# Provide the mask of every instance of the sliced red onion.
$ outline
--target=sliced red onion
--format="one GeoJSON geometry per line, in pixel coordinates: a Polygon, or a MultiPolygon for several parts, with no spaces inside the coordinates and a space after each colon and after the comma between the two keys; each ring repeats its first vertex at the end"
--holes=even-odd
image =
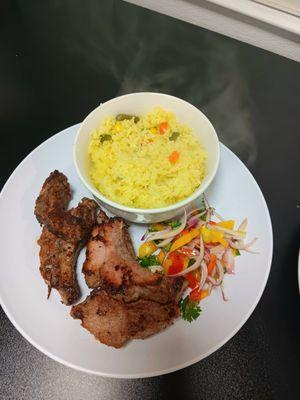
{"type": "Polygon", "coordinates": [[[208,281],[214,286],[218,286],[222,283],[224,275],[223,267],[219,260],[218,262],[217,260],[217,265],[214,269],[214,271],[212,274],[212,276],[207,276],[207,281],[208,281]],[[214,277],[216,273],[216,269],[218,273],[218,278],[214,278],[214,277]]]}
{"type": "MultiPolygon", "coordinates": [[[[223,259],[226,268],[226,272],[229,274],[233,274],[234,273],[235,263],[234,256],[232,252],[231,248],[230,248],[226,250],[224,254],[223,259]]],[[[218,261],[217,262],[218,264],[218,261]]]]}
{"type": "Polygon", "coordinates": [[[212,290],[212,286],[213,287],[211,283],[208,283],[208,289],[207,287],[208,293],[208,295],[210,295],[212,290]]]}
{"type": "Polygon", "coordinates": [[[224,288],[224,286],[222,282],[220,286],[221,289],[222,297],[225,302],[229,301],[228,300],[225,295],[224,288]]]}
{"type": "Polygon", "coordinates": [[[245,231],[247,227],[248,223],[248,219],[246,217],[239,226],[238,229],[238,231],[245,231]]]}
{"type": "Polygon", "coordinates": [[[199,290],[201,290],[205,283],[208,276],[207,266],[205,262],[203,260],[201,263],[201,279],[199,285],[199,290]]]}
{"type": "Polygon", "coordinates": [[[148,229],[143,235],[140,240],[143,241],[144,241],[146,237],[149,232],[148,229]]]}
{"type": "Polygon", "coordinates": [[[223,256],[225,252],[225,248],[220,244],[220,245],[215,246],[211,248],[210,252],[211,254],[215,254],[217,258],[222,259],[223,256]]]}
{"type": "Polygon", "coordinates": [[[208,275],[207,277],[207,281],[211,283],[212,286],[217,286],[215,278],[213,278],[213,277],[208,275]]]}
{"type": "Polygon", "coordinates": [[[206,223],[209,223],[211,219],[212,214],[212,210],[213,209],[209,208],[206,215],[206,223]]]}
{"type": "Polygon", "coordinates": [[[173,239],[172,237],[167,239],[166,239],[162,241],[158,244],[155,245],[160,248],[164,247],[170,243],[173,239]]]}
{"type": "Polygon", "coordinates": [[[211,273],[212,278],[214,275],[215,277],[216,271],[216,267],[214,267],[211,273]]]}
{"type": "Polygon", "coordinates": [[[192,249],[197,248],[195,249],[200,249],[200,237],[197,237],[192,240],[187,244],[184,246],[192,249]]]}
{"type": "Polygon", "coordinates": [[[199,222],[199,220],[198,216],[195,216],[191,218],[187,221],[187,225],[189,228],[193,228],[197,226],[199,222]]]}
{"type": "Polygon", "coordinates": [[[237,243],[231,240],[228,242],[230,242],[230,246],[235,249],[240,250],[247,250],[256,242],[258,238],[254,238],[252,241],[246,244],[241,240],[237,241],[239,242],[237,243]]]}
{"type": "Polygon", "coordinates": [[[203,210],[203,206],[202,208],[198,208],[190,211],[187,215],[187,217],[188,219],[191,215],[191,218],[196,217],[194,216],[200,217],[205,214],[206,214],[207,210],[208,209],[203,210]],[[192,215],[193,213],[198,212],[199,210],[199,213],[192,215]]]}
{"type": "Polygon", "coordinates": [[[235,240],[239,241],[243,240],[241,237],[241,236],[234,235],[225,233],[224,237],[226,238],[224,239],[231,240],[235,240]]]}
{"type": "Polygon", "coordinates": [[[248,253],[255,254],[259,254],[259,252],[250,250],[248,249],[243,250],[248,253]]]}
{"type": "Polygon", "coordinates": [[[222,265],[221,262],[217,260],[217,264],[218,278],[216,279],[216,283],[217,287],[219,285],[223,282],[224,274],[224,270],[222,265]]]}
{"type": "Polygon", "coordinates": [[[210,257],[208,253],[207,252],[204,256],[204,261],[208,263],[210,259],[210,257]]]}
{"type": "Polygon", "coordinates": [[[220,220],[220,221],[224,221],[224,218],[219,214],[215,211],[215,208],[213,211],[214,216],[220,220]]]}
{"type": "Polygon", "coordinates": [[[206,209],[210,209],[210,206],[207,200],[205,193],[203,193],[203,198],[204,204],[206,209]]]}
{"type": "Polygon", "coordinates": [[[179,221],[181,223],[179,227],[175,229],[173,229],[170,227],[167,229],[161,231],[155,232],[149,232],[147,236],[146,241],[148,241],[172,238],[180,233],[185,228],[187,219],[186,212],[185,210],[183,215],[179,221]]]}

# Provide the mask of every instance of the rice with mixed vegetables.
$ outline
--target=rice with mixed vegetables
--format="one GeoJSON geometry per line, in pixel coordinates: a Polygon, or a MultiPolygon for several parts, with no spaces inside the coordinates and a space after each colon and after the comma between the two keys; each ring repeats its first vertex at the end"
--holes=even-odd
{"type": "Polygon", "coordinates": [[[192,194],[201,183],[204,177],[206,168],[206,151],[187,125],[180,124],[173,113],[158,107],[147,114],[139,117],[120,114],[115,117],[106,119],[98,129],[92,132],[89,146],[90,170],[89,170],[92,181],[97,189],[106,197],[118,203],[135,208],[156,208],[170,205],[180,201],[192,194]]]}

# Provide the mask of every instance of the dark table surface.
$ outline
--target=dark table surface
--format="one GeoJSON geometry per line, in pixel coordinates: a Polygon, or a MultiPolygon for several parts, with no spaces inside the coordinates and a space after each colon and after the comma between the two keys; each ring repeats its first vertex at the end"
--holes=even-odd
{"type": "Polygon", "coordinates": [[[191,25],[118,1],[90,0],[40,1],[2,0],[0,7],[0,37],[1,49],[0,68],[1,186],[18,164],[35,147],[50,136],[82,120],[84,116],[101,102],[123,93],[148,90],[165,92],[184,98],[204,110],[215,126],[221,138],[248,166],[262,189],[269,207],[274,229],[274,254],[270,276],[262,299],[245,325],[226,345],[204,360],[186,369],[161,377],[136,380],[116,380],[87,375],[65,367],[48,358],[33,347],[20,335],[1,310],[0,315],[0,399],[73,399],[167,399],[171,398],[200,399],[300,399],[299,292],[297,282],[297,259],[300,240],[300,65],[292,61],[191,25]]]}

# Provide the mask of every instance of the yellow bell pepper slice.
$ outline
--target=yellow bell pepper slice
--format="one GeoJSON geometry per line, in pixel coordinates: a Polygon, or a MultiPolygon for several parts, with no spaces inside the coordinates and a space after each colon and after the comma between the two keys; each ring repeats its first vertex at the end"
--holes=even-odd
{"type": "Polygon", "coordinates": [[[190,231],[177,239],[172,245],[170,249],[170,252],[172,252],[183,246],[188,243],[195,238],[200,235],[201,231],[199,228],[197,228],[190,230],[190,231]]]}
{"type": "Polygon", "coordinates": [[[201,229],[202,237],[204,242],[208,244],[209,243],[211,242],[211,232],[213,232],[209,229],[204,225],[203,225],[201,229]]]}
{"type": "Polygon", "coordinates": [[[233,220],[228,220],[226,221],[222,221],[216,224],[216,225],[227,229],[232,230],[234,229],[235,221],[233,220]]]}
{"type": "Polygon", "coordinates": [[[210,229],[208,229],[204,224],[201,229],[202,237],[204,242],[208,244],[211,243],[219,243],[223,245],[226,249],[228,247],[228,243],[224,238],[224,233],[216,230],[210,229]]]}
{"type": "Polygon", "coordinates": [[[138,254],[140,258],[147,257],[154,253],[156,251],[157,247],[153,241],[149,241],[142,244],[139,248],[138,254]]]}
{"type": "Polygon", "coordinates": [[[160,264],[161,265],[162,265],[166,255],[165,251],[161,250],[157,256],[157,259],[160,264]]]}
{"type": "Polygon", "coordinates": [[[160,231],[166,229],[166,226],[162,224],[157,223],[155,224],[151,224],[151,229],[153,229],[155,231],[160,231]]]}

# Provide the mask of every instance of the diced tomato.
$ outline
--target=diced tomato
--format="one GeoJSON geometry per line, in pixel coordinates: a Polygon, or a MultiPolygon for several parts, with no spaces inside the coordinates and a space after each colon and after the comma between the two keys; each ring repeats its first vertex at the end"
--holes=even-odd
{"type": "Polygon", "coordinates": [[[189,286],[192,290],[193,289],[197,286],[198,282],[193,272],[191,272],[185,275],[185,279],[189,282],[189,286]]]}
{"type": "Polygon", "coordinates": [[[190,292],[189,297],[191,301],[199,302],[209,295],[208,290],[204,289],[203,288],[200,292],[198,288],[196,288],[190,292]]]}
{"type": "Polygon", "coordinates": [[[195,289],[190,292],[189,297],[191,301],[199,302],[201,300],[200,295],[199,288],[196,287],[195,289]]]}
{"type": "Polygon", "coordinates": [[[173,263],[169,266],[168,270],[168,274],[171,275],[176,274],[182,271],[184,268],[187,261],[187,257],[184,255],[176,251],[170,253],[167,259],[171,261],[173,263]]]}

